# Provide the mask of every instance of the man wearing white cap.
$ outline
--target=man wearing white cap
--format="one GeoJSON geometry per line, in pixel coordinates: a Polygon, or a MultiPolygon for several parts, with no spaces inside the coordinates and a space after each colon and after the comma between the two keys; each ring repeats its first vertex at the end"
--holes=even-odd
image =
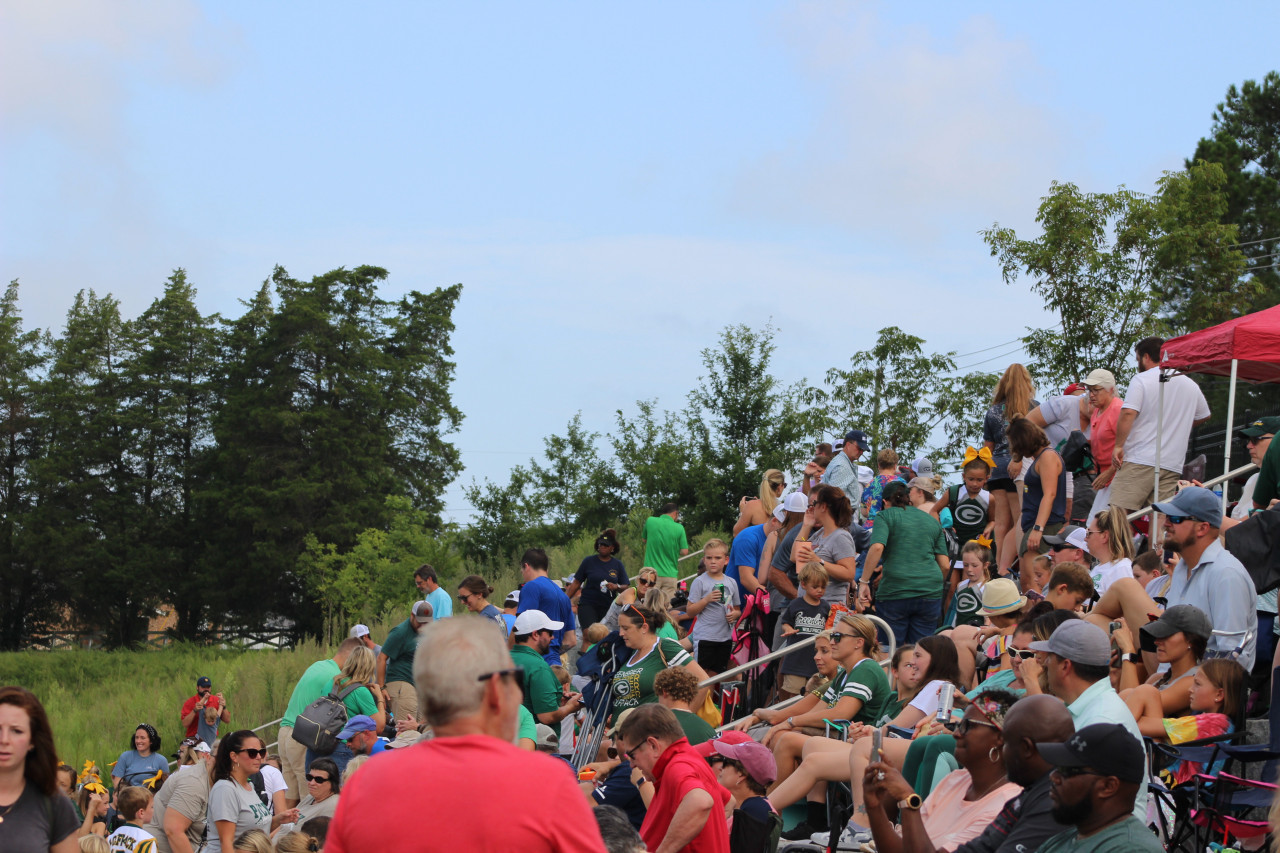
{"type": "Polygon", "coordinates": [[[733,578],[739,585],[740,600],[766,585],[768,578],[768,568],[761,569],[760,564],[763,551],[768,536],[780,530],[785,519],[788,506],[792,507],[805,506],[795,511],[803,512],[807,505],[805,497],[801,492],[793,492],[777,504],[765,523],[748,527],[733,537],[728,564],[725,570],[725,575],[733,578]]]}
{"type": "Polygon", "coordinates": [[[1117,470],[1113,460],[1118,422],[1124,401],[1115,394],[1116,383],[1113,373],[1104,369],[1095,369],[1089,373],[1085,380],[1085,384],[1092,409],[1090,417],[1090,450],[1100,472],[1093,482],[1094,500],[1087,516],[1088,520],[1110,507],[1111,484],[1117,470]]]}
{"type": "Polygon", "coordinates": [[[550,648],[554,632],[563,628],[564,623],[551,619],[540,610],[526,610],[517,616],[513,633],[512,661],[523,669],[521,684],[523,703],[540,723],[553,726],[582,707],[581,694],[571,694],[562,705],[562,689],[559,681],[544,658],[550,648]]]}
{"type": "Polygon", "coordinates": [[[373,642],[371,637],[370,630],[365,624],[358,624],[350,628],[349,637],[357,639],[374,653],[375,659],[381,652],[382,646],[373,642]]]}

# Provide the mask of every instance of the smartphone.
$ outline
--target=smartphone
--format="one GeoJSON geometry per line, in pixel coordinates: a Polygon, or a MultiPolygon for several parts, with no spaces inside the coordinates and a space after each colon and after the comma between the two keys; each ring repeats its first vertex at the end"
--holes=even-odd
{"type": "Polygon", "coordinates": [[[882,749],[883,729],[877,726],[872,733],[872,741],[870,757],[870,763],[875,763],[880,761],[882,757],[882,749]]]}

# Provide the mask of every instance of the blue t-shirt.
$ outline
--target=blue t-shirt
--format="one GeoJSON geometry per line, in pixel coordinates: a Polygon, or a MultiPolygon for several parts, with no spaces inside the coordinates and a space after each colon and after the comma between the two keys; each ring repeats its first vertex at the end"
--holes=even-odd
{"type": "Polygon", "coordinates": [[[742,587],[740,579],[740,566],[748,566],[758,570],[763,550],[767,537],[763,525],[755,525],[745,529],[733,538],[728,563],[723,573],[738,583],[740,596],[745,596],[745,591],[742,587]]]}
{"type": "Polygon", "coordinates": [[[111,776],[122,779],[122,785],[140,785],[161,770],[168,771],[168,762],[163,756],[153,753],[145,757],[140,756],[136,750],[130,750],[121,754],[120,758],[111,770],[111,776]]]}
{"type": "Polygon", "coordinates": [[[646,813],[646,808],[639,791],[631,781],[631,765],[624,759],[619,765],[591,794],[594,801],[602,805],[612,805],[621,809],[627,814],[629,820],[638,832],[643,823],[646,813]]]}
{"type": "Polygon", "coordinates": [[[447,593],[443,587],[438,587],[435,591],[428,593],[424,595],[424,600],[431,604],[433,611],[433,618],[444,618],[453,616],[453,608],[452,597],[447,593]]]}
{"type": "Polygon", "coordinates": [[[550,664],[558,666],[561,662],[560,652],[564,631],[573,628],[575,621],[571,603],[560,587],[543,574],[522,586],[517,614],[530,610],[540,610],[552,620],[562,622],[565,627],[554,632],[550,648],[544,659],[550,664]]]}

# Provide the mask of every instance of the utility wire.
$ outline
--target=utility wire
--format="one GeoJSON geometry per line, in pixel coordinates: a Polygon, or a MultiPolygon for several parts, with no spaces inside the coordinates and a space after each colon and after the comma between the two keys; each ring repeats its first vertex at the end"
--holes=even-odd
{"type": "Polygon", "coordinates": [[[1256,245],[1256,244],[1280,241],[1280,237],[1271,237],[1258,240],[1240,243],[1231,244],[1225,248],[1235,248],[1243,246],[1256,245]]]}

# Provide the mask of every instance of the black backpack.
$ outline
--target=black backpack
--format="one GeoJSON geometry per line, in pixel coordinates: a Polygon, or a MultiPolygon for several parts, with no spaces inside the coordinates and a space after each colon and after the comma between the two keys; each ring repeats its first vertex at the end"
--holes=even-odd
{"type": "Polygon", "coordinates": [[[305,746],[317,755],[329,755],[335,750],[338,742],[337,736],[345,726],[347,721],[347,712],[342,700],[355,690],[365,686],[358,683],[352,683],[343,688],[339,694],[332,691],[309,704],[296,718],[292,734],[293,739],[305,746]]]}

